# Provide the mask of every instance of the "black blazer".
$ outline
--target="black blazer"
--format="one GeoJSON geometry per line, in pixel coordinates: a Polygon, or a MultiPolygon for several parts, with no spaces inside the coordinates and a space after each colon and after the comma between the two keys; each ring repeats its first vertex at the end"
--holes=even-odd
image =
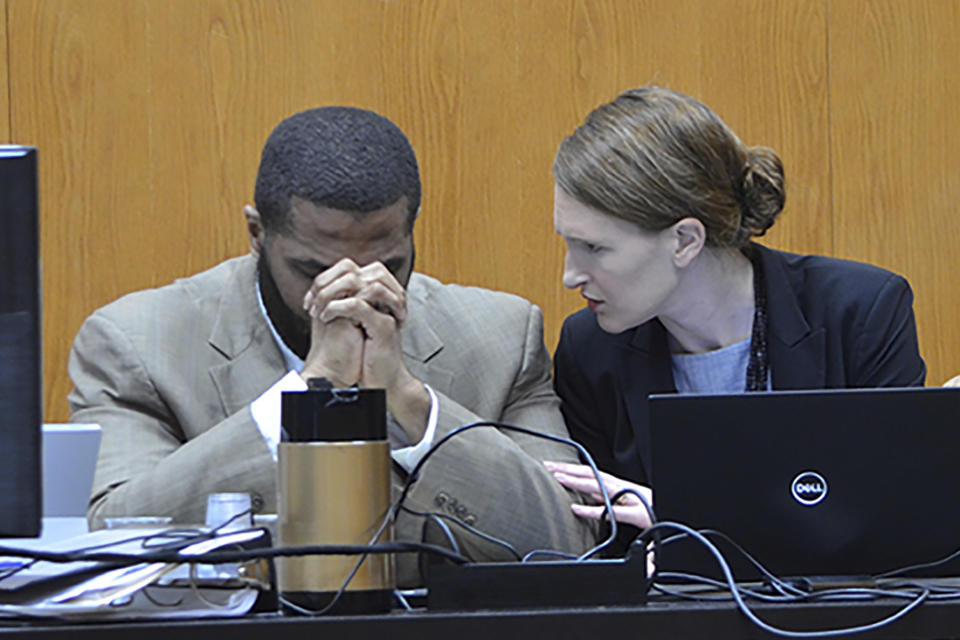
{"type": "MultiPolygon", "coordinates": [[[[860,387],[882,387],[923,386],[926,367],[919,354],[910,285],[900,276],[874,266],[838,259],[790,254],[754,245],[761,257],[767,290],[768,350],[773,390],[860,387]]],[[[650,454],[647,395],[675,391],[666,330],[657,319],[619,334],[608,334],[598,327],[594,313],[585,308],[565,319],[555,358],[555,388],[562,401],[561,408],[572,437],[585,445],[601,469],[642,484],[649,484],[650,454]]]]}

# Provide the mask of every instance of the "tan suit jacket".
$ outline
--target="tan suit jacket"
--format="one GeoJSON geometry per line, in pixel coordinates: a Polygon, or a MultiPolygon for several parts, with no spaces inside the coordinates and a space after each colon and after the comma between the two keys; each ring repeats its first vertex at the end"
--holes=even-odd
{"type": "MultiPolygon", "coordinates": [[[[101,423],[103,435],[89,511],[92,526],[100,526],[105,517],[127,515],[172,515],[177,522],[202,523],[209,492],[249,491],[263,512],[276,512],[276,465],[249,411],[249,404],[287,372],[256,299],[256,260],[246,255],[165,287],[131,294],[94,312],[81,327],[71,353],[68,369],[75,388],[69,395],[73,421],[101,423]]],[[[495,420],[562,436],[567,434],[550,381],[550,360],[543,344],[540,310],[519,297],[477,288],[443,284],[428,276],[413,274],[408,287],[408,321],[402,331],[403,357],[412,374],[431,386],[439,397],[438,439],[458,426],[480,420],[495,420]]],[[[594,542],[592,528],[571,514],[571,497],[543,468],[540,459],[577,460],[576,451],[556,443],[489,428],[473,429],[443,445],[428,461],[406,503],[412,510],[449,512],[514,545],[521,553],[544,547],[579,553],[594,542]]],[[[463,552],[475,560],[511,559],[504,549],[453,527],[463,552]]],[[[397,521],[396,539],[421,541],[424,520],[406,514],[397,521]]],[[[414,562],[400,562],[401,584],[418,582],[414,562]]],[[[401,471],[394,470],[395,488],[403,480],[401,471]]]]}

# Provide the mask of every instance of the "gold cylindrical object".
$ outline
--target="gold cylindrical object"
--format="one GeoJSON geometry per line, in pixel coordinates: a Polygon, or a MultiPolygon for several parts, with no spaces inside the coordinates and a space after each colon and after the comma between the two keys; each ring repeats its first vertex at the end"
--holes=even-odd
{"type": "MultiPolygon", "coordinates": [[[[384,441],[280,442],[278,454],[278,541],[280,546],[337,544],[366,545],[370,542],[387,515],[390,504],[390,465],[389,442],[384,441]]],[[[312,556],[277,558],[278,585],[280,592],[337,592],[362,556],[312,556]]],[[[395,583],[393,556],[389,554],[367,555],[346,588],[348,592],[393,590],[395,583]]],[[[393,540],[393,524],[389,524],[377,541],[383,542],[393,540]]]]}

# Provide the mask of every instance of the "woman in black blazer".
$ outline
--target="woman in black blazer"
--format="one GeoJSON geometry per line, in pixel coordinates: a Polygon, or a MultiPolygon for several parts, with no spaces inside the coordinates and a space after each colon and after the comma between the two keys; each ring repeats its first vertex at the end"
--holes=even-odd
{"type": "MultiPolygon", "coordinates": [[[[602,471],[610,494],[629,487],[650,496],[648,471],[650,467],[647,398],[650,393],[727,393],[763,390],[923,385],[926,370],[918,350],[910,287],[902,277],[870,265],[816,256],[801,256],[767,249],[750,241],[772,225],[785,203],[783,167],[777,153],[766,147],[746,147],[709,107],[685,95],[653,86],[628,91],[597,109],[560,146],[555,162],[555,228],[567,244],[563,281],[567,288],[579,289],[588,306],[566,319],[555,357],[555,385],[571,435],[586,446],[602,471]]],[[[587,466],[547,463],[560,483],[599,498],[599,488],[587,466]]],[[[643,528],[650,524],[640,500],[627,493],[613,508],[617,519],[643,528]]],[[[603,507],[575,505],[576,514],[589,518],[603,517],[603,507]]]]}

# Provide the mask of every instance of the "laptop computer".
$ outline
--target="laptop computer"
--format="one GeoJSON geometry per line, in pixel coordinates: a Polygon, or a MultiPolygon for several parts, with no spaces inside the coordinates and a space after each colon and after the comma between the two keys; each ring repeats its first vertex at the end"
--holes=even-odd
{"type": "MultiPolygon", "coordinates": [[[[656,516],[661,521],[677,521],[698,529],[714,529],[728,535],[777,576],[868,576],[943,558],[960,549],[960,389],[913,388],[775,392],[728,395],[651,395],[649,403],[656,516]]],[[[657,561],[659,570],[721,577],[717,562],[695,541],[689,538],[663,545],[657,561]]],[[[717,544],[731,564],[736,580],[754,580],[761,574],[726,542],[717,544]]],[[[928,567],[913,575],[960,575],[960,560],[942,566],[928,567]]]]}
{"type": "Polygon", "coordinates": [[[44,518],[61,517],[86,517],[101,437],[101,427],[96,424],[42,424],[42,478],[43,514],[44,518]]]}

